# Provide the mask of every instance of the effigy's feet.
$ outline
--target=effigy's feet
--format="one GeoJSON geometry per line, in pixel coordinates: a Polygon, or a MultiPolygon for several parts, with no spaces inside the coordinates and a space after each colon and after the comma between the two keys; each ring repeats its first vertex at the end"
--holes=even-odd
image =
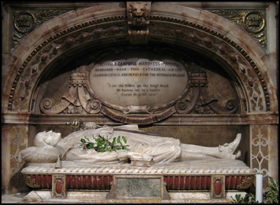
{"type": "Polygon", "coordinates": [[[233,154],[237,148],[241,140],[241,133],[238,133],[234,141],[230,143],[226,143],[223,145],[219,145],[219,157],[223,159],[235,159],[241,156],[241,152],[240,150],[235,154],[233,154]]]}

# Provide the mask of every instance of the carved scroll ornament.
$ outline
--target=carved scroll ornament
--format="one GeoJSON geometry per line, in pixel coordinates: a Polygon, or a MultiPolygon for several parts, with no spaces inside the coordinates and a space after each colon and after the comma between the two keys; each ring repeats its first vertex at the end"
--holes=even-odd
{"type": "Polygon", "coordinates": [[[190,91],[188,95],[183,99],[177,102],[176,105],[176,109],[178,113],[185,114],[195,113],[202,114],[215,114],[213,113],[220,114],[232,114],[236,113],[238,109],[238,105],[236,100],[232,99],[227,101],[225,105],[225,106],[219,104],[217,99],[214,95],[210,95],[208,91],[207,84],[207,77],[206,73],[191,73],[189,74],[190,78],[190,91]]]}
{"type": "Polygon", "coordinates": [[[60,113],[64,111],[66,113],[77,113],[81,114],[83,109],[86,113],[90,114],[94,114],[99,112],[101,109],[101,105],[100,101],[92,99],[89,94],[86,94],[85,91],[87,89],[85,85],[85,75],[84,73],[76,72],[78,73],[73,73],[71,76],[69,92],[65,94],[62,98],[60,103],[56,105],[53,106],[53,102],[52,99],[46,98],[41,101],[40,106],[41,111],[46,114],[55,114],[60,113]]]}

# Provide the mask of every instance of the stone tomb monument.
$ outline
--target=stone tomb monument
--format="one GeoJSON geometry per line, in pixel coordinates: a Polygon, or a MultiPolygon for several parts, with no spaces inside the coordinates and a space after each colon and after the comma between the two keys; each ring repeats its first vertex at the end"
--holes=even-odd
{"type": "MultiPolygon", "coordinates": [[[[22,171],[28,186],[37,189],[51,189],[51,196],[42,196],[44,200],[61,199],[67,200],[69,191],[109,191],[103,200],[171,200],[172,198],[166,190],[209,190],[209,199],[226,199],[225,189],[245,189],[251,186],[254,172],[241,161],[236,159],[242,154],[236,150],[241,140],[241,134],[237,134],[235,141],[216,147],[205,147],[196,145],[182,144],[179,140],[156,133],[149,133],[139,130],[137,125],[125,125],[116,127],[98,126],[94,123],[86,123],[83,129],[76,131],[61,139],[61,134],[51,131],[38,133],[35,138],[34,145],[21,151],[18,157],[19,163],[23,160],[29,163],[22,171]],[[105,139],[112,144],[121,135],[125,142],[117,141],[126,148],[99,152],[98,149],[91,149],[87,145],[84,150],[81,145],[84,135],[94,139],[105,139]]],[[[34,191],[25,197],[25,201],[34,200],[34,191]]],[[[95,147],[99,141],[97,140],[95,147]]]]}
{"type": "Polygon", "coordinates": [[[175,136],[159,133],[139,131],[138,125],[149,124],[160,121],[169,117],[175,113],[183,114],[194,113],[198,105],[207,107],[209,113],[221,113],[229,114],[238,112],[238,104],[235,100],[229,99],[224,106],[219,104],[219,100],[207,91],[207,73],[200,67],[193,63],[177,59],[179,55],[162,55],[164,48],[155,47],[153,51],[145,48],[145,52],[130,48],[115,50],[113,56],[109,51],[107,56],[103,54],[90,64],[81,66],[70,76],[69,91],[62,96],[60,102],[53,103],[52,94],[43,96],[39,106],[40,111],[47,115],[76,113],[82,115],[100,113],[115,121],[123,123],[119,126],[100,126],[92,122],[83,123],[79,120],[70,124],[78,129],[66,136],[51,130],[37,133],[33,145],[20,152],[18,160],[27,162],[27,166],[21,171],[25,178],[26,184],[34,189],[25,197],[25,201],[67,202],[71,201],[112,202],[122,202],[147,200],[157,202],[162,202],[194,200],[228,202],[231,196],[238,191],[246,189],[252,185],[254,173],[245,163],[237,159],[241,156],[241,152],[237,149],[242,137],[240,132],[233,141],[215,147],[211,147],[182,143],[175,136]],[[99,142],[94,139],[101,139],[111,145],[117,141],[121,143],[119,149],[113,148],[100,151],[94,149],[99,142]],[[90,140],[97,143],[89,144],[90,140]]]}

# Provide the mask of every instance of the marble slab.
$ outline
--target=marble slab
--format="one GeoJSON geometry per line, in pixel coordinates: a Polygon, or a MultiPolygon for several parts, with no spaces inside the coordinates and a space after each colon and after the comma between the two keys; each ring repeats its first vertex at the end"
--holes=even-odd
{"type": "MultiPolygon", "coordinates": [[[[210,195],[209,192],[170,192],[171,200],[152,199],[148,200],[142,199],[106,199],[107,192],[82,192],[68,191],[66,199],[58,199],[60,198],[52,199],[51,196],[51,191],[32,191],[21,199],[20,201],[17,197],[16,203],[62,203],[68,204],[75,203],[98,203],[96,204],[102,203],[106,204],[119,203],[175,203],[211,203],[215,204],[220,203],[224,204],[226,203],[230,204],[232,200],[231,197],[235,197],[236,194],[240,194],[243,198],[247,192],[234,191],[226,193],[226,199],[210,199],[210,195]]],[[[5,194],[2,199],[2,203],[11,203],[16,201],[13,196],[9,195],[5,196],[5,194]]]]}

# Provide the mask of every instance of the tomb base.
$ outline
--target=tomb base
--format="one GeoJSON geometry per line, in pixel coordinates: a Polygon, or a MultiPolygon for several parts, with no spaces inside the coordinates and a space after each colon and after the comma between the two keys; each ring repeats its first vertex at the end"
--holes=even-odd
{"type": "Polygon", "coordinates": [[[241,191],[230,191],[226,192],[226,197],[223,199],[211,199],[209,192],[198,191],[190,192],[169,192],[171,199],[166,200],[156,199],[124,199],[126,198],[118,199],[105,199],[109,192],[101,191],[102,192],[84,191],[68,191],[65,198],[52,198],[52,191],[36,190],[37,191],[32,191],[23,198],[23,202],[28,203],[109,203],[107,204],[114,203],[211,203],[215,204],[220,203],[228,203],[230,204],[232,200],[231,197],[235,198],[235,194],[240,194],[244,197],[247,192],[241,191]]]}

